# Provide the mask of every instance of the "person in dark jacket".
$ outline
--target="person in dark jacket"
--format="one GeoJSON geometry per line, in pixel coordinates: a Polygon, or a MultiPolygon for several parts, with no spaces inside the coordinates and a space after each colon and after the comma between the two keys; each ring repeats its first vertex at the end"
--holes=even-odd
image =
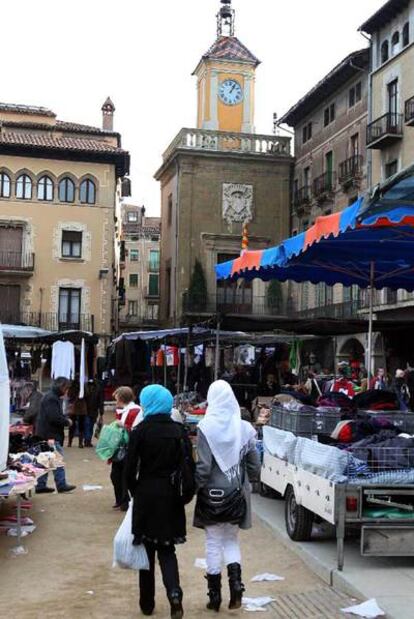
{"type": "Polygon", "coordinates": [[[89,381],[86,387],[85,396],[87,411],[87,415],[85,420],[84,439],[84,443],[85,447],[92,447],[92,439],[94,426],[99,416],[102,420],[104,413],[104,400],[103,389],[101,384],[96,378],[89,381]]]}
{"type": "Polygon", "coordinates": [[[241,608],[244,589],[241,573],[241,556],[238,538],[239,528],[248,529],[252,527],[250,495],[251,491],[250,481],[255,481],[259,479],[261,464],[255,441],[256,433],[252,425],[241,419],[240,408],[230,384],[219,379],[210,386],[207,397],[208,406],[206,414],[198,427],[196,478],[198,492],[194,520],[194,526],[205,529],[208,591],[209,601],[206,608],[218,612],[222,601],[221,592],[221,570],[223,562],[227,567],[230,591],[229,610],[241,608]],[[225,497],[241,495],[244,499],[245,509],[235,523],[234,518],[215,517],[214,512],[215,504],[220,493],[225,497]]]}
{"type": "MultiPolygon", "coordinates": [[[[51,390],[44,395],[41,403],[36,425],[36,435],[40,438],[46,441],[59,453],[63,456],[64,428],[71,425],[70,420],[63,415],[61,399],[67,394],[70,383],[65,377],[60,377],[54,380],[51,390]]],[[[57,491],[61,493],[73,491],[77,486],[67,484],[64,467],[59,467],[53,473],[57,491]]],[[[47,485],[48,473],[38,479],[36,489],[36,493],[49,493],[55,491],[47,485]]]]}
{"type": "Polygon", "coordinates": [[[77,429],[78,435],[78,444],[79,448],[84,448],[84,440],[85,422],[87,414],[87,406],[85,398],[80,396],[80,384],[78,379],[75,379],[72,383],[68,391],[68,415],[72,422],[72,423],[69,429],[68,446],[72,448],[73,439],[77,429]]]}
{"type": "MultiPolygon", "coordinates": [[[[183,615],[182,599],[183,593],[180,587],[179,569],[175,551],[175,545],[186,541],[186,522],[184,505],[174,481],[181,459],[182,441],[189,441],[183,426],[171,419],[173,397],[167,389],[159,385],[151,385],[144,388],[140,395],[140,403],[143,409],[144,420],[132,431],[128,448],[126,472],[129,490],[133,498],[132,532],[134,536],[134,544],[144,543],[148,555],[150,566],[150,571],[140,571],[139,577],[140,589],[140,606],[144,615],[152,615],[155,604],[155,583],[154,574],[155,557],[157,553],[165,588],[170,603],[172,619],[180,619],[183,615]]],[[[189,442],[186,447],[191,450],[189,442]]]]}
{"type": "Polygon", "coordinates": [[[23,417],[23,422],[26,424],[35,426],[36,422],[40,409],[41,402],[43,398],[43,394],[37,390],[37,387],[35,383],[32,383],[31,386],[32,390],[28,400],[28,404],[23,417]]]}

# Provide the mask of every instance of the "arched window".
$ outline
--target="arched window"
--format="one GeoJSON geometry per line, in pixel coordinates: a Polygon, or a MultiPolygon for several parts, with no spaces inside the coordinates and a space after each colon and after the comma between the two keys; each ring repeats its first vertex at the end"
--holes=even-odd
{"type": "Polygon", "coordinates": [[[59,186],[59,201],[64,202],[74,202],[75,196],[75,184],[70,178],[66,177],[60,181],[59,186]]]}
{"type": "Polygon", "coordinates": [[[94,204],[96,200],[96,188],[94,183],[91,179],[87,179],[81,182],[80,189],[80,202],[86,204],[94,204]]]}
{"type": "Polygon", "coordinates": [[[399,50],[400,35],[399,31],[397,31],[393,33],[391,41],[391,47],[392,55],[395,55],[399,50]]]}
{"type": "Polygon", "coordinates": [[[30,177],[26,174],[21,174],[23,175],[19,176],[16,182],[16,198],[21,199],[32,199],[32,181],[30,177]]]}
{"type": "Polygon", "coordinates": [[[2,172],[0,172],[0,197],[3,198],[8,198],[10,197],[11,189],[11,183],[10,178],[6,173],[2,172]]]}
{"type": "Polygon", "coordinates": [[[381,48],[381,63],[385,63],[388,60],[389,56],[389,45],[388,40],[386,40],[382,43],[381,48]]]}
{"type": "Polygon", "coordinates": [[[402,43],[403,47],[406,47],[409,43],[409,22],[406,22],[404,25],[402,33],[402,43]]]}
{"type": "Polygon", "coordinates": [[[42,176],[38,182],[37,195],[38,200],[53,201],[54,187],[53,182],[51,178],[47,176],[42,176]]]}

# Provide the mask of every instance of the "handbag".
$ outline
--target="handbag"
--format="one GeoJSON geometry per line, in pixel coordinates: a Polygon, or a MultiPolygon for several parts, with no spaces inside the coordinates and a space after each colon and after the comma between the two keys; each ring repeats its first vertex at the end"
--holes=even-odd
{"type": "MultiPolygon", "coordinates": [[[[197,501],[195,513],[197,518],[201,520],[204,524],[228,523],[238,525],[242,522],[245,517],[247,509],[247,505],[240,477],[237,475],[238,486],[226,490],[222,488],[203,488],[199,491],[197,501]]],[[[244,472],[244,467],[242,462],[242,469],[244,472]]]]}

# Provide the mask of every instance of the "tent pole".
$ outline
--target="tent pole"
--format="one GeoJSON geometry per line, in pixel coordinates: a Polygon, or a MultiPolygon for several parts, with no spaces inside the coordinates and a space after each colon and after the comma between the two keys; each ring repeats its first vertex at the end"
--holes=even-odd
{"type": "Polygon", "coordinates": [[[167,387],[167,340],[165,337],[164,344],[164,353],[163,358],[164,382],[164,387],[167,387]]]}
{"type": "Polygon", "coordinates": [[[215,355],[214,380],[218,380],[219,369],[220,361],[220,330],[221,324],[220,319],[217,320],[216,329],[216,334],[215,355]]]}
{"type": "Polygon", "coordinates": [[[178,345],[178,362],[177,379],[177,383],[176,394],[179,395],[180,393],[181,372],[181,343],[179,340],[178,345]]]}
{"type": "Polygon", "coordinates": [[[367,370],[368,376],[368,386],[372,377],[372,352],[373,330],[373,313],[374,291],[374,280],[375,274],[374,270],[375,266],[373,260],[370,264],[370,284],[369,307],[369,320],[368,343],[368,366],[367,370]]]}
{"type": "Polygon", "coordinates": [[[192,327],[190,326],[188,330],[187,337],[185,356],[184,374],[183,389],[183,393],[186,393],[187,390],[188,376],[189,359],[190,341],[192,331],[192,327]]]}

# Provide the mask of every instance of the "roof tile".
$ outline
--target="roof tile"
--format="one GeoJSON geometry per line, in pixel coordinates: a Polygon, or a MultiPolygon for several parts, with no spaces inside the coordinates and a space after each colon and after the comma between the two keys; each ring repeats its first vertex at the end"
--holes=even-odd
{"type": "Polygon", "coordinates": [[[237,37],[220,36],[202,58],[209,59],[234,60],[237,61],[249,62],[257,65],[261,62],[249,51],[247,47],[242,44],[237,37]]]}
{"type": "Polygon", "coordinates": [[[39,148],[64,149],[70,151],[80,151],[100,153],[124,153],[125,151],[101,140],[96,140],[88,138],[58,137],[54,135],[13,132],[9,132],[4,130],[0,132],[0,144],[23,146],[29,146],[39,148]]]}

